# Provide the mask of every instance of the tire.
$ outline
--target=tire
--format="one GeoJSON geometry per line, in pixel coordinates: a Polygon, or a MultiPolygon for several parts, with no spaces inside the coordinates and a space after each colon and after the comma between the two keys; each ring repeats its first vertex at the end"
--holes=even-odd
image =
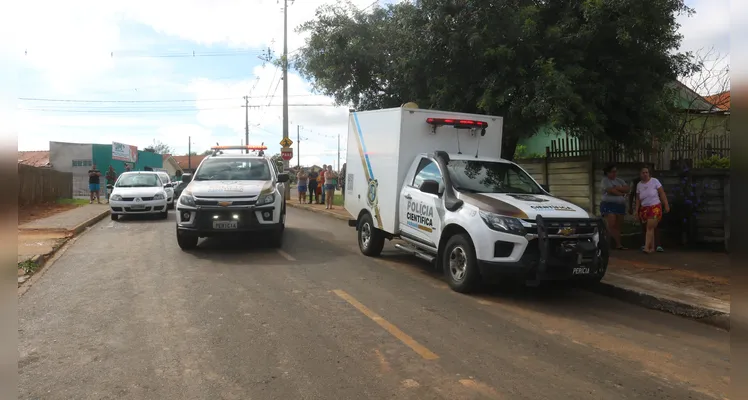
{"type": "Polygon", "coordinates": [[[168,219],[168,208],[167,206],[167,210],[166,210],[159,214],[159,219],[168,219]]]}
{"type": "Polygon", "coordinates": [[[371,257],[376,257],[380,256],[384,246],[385,238],[381,231],[374,227],[373,221],[371,215],[366,212],[359,221],[357,231],[358,242],[360,250],[364,255],[371,257]]]}
{"type": "Polygon", "coordinates": [[[609,248],[607,241],[602,241],[598,244],[599,258],[599,263],[596,272],[580,280],[580,285],[584,287],[591,287],[595,286],[601,282],[606,273],[609,260],[609,248]]]}
{"type": "Polygon", "coordinates": [[[175,202],[174,202],[167,204],[167,210],[173,210],[175,207],[175,202]]]}
{"type": "Polygon", "coordinates": [[[448,239],[442,257],[442,263],[447,282],[451,289],[460,293],[468,293],[474,291],[480,283],[481,279],[480,272],[477,263],[474,246],[469,236],[463,233],[454,235],[448,239]]]}
{"type": "Polygon", "coordinates": [[[185,233],[181,233],[177,228],[177,240],[179,247],[183,250],[192,250],[196,248],[199,240],[198,236],[194,234],[183,232],[185,233]]]}
{"type": "Polygon", "coordinates": [[[119,216],[116,214],[112,214],[114,213],[110,214],[111,220],[116,221],[120,220],[119,219],[119,216]]]}

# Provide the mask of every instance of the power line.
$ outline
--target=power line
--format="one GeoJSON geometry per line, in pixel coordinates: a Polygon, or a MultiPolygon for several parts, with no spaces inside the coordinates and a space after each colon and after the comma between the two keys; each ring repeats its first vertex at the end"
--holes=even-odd
{"type": "MultiPolygon", "coordinates": [[[[171,103],[186,102],[209,101],[232,101],[241,100],[241,97],[215,98],[178,99],[154,100],[96,100],[74,99],[34,98],[22,97],[17,100],[43,102],[58,102],[81,103],[171,103]]],[[[304,97],[319,96],[321,95],[309,94],[298,94],[296,95],[289,95],[289,97],[304,97]]],[[[247,96],[251,99],[256,99],[263,98],[268,99],[269,91],[268,94],[264,96],[247,96]]]]}
{"type": "MultiPolygon", "coordinates": [[[[56,112],[83,113],[152,113],[163,112],[167,113],[172,112],[191,112],[215,110],[239,109],[243,106],[233,106],[231,107],[217,107],[203,108],[187,107],[177,108],[173,107],[153,108],[136,108],[120,107],[108,108],[104,107],[98,108],[26,108],[20,108],[20,110],[25,111],[56,112]]],[[[288,107],[335,107],[335,104],[324,104],[288,104],[288,107]]],[[[270,104],[266,105],[254,106],[259,108],[268,107],[282,107],[284,104],[270,104]]]]}
{"type": "MultiPolygon", "coordinates": [[[[186,51],[170,53],[141,53],[130,51],[111,51],[107,53],[102,53],[102,57],[108,56],[110,58],[186,58],[209,57],[221,57],[262,55],[262,51],[254,50],[235,50],[231,51],[208,51],[204,52],[192,51],[186,51]]],[[[26,50],[24,56],[34,55],[34,53],[26,50]]]]}

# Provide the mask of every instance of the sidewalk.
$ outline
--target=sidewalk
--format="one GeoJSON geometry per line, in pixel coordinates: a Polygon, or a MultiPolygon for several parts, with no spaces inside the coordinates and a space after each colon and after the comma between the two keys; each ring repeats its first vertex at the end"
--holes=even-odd
{"type": "MultiPolygon", "coordinates": [[[[730,304],[731,299],[729,286],[730,264],[727,254],[698,251],[689,251],[677,249],[663,253],[645,254],[635,250],[613,251],[610,259],[607,273],[601,284],[594,288],[595,292],[646,307],[694,319],[729,330],[730,304]]],[[[293,196],[288,205],[346,221],[353,217],[341,206],[337,206],[332,210],[326,210],[324,205],[299,204],[293,196]]]]}
{"type": "Polygon", "coordinates": [[[44,262],[51,258],[57,250],[61,247],[71,238],[107,216],[110,211],[107,204],[91,204],[82,206],[23,224],[18,227],[18,284],[25,282],[30,276],[41,268],[44,262]]]}

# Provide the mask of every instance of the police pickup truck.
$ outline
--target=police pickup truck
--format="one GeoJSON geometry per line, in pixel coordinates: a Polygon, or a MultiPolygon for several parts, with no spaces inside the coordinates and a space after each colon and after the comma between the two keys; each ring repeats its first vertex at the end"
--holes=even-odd
{"type": "Polygon", "coordinates": [[[240,233],[262,233],[270,242],[273,247],[281,247],[286,217],[285,186],[289,180],[288,174],[279,172],[275,163],[264,155],[265,146],[216,146],[211,149],[215,152],[200,163],[194,174],[183,174],[182,182],[187,184],[180,195],[176,207],[177,220],[176,231],[178,245],[184,250],[192,249],[197,246],[199,237],[233,236],[240,233]],[[224,150],[249,150],[253,153],[224,154],[224,150]]]}

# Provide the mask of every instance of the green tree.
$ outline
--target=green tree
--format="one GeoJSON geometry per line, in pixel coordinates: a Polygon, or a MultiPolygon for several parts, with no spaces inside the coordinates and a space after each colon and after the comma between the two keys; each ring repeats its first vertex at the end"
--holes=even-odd
{"type": "Polygon", "coordinates": [[[633,148],[647,146],[654,136],[661,137],[672,131],[675,122],[672,111],[674,92],[665,85],[692,70],[690,55],[677,52],[681,39],[675,17],[692,11],[680,0],[421,0],[376,8],[370,13],[361,12],[349,3],[322,7],[317,11],[316,18],[301,25],[297,30],[310,35],[307,43],[293,60],[295,68],[312,82],[318,92],[333,97],[337,103],[363,110],[400,106],[403,102],[414,101],[422,107],[504,116],[502,156],[511,158],[519,138],[535,134],[542,125],[578,136],[613,141],[633,148]]]}
{"type": "Polygon", "coordinates": [[[282,158],[280,153],[277,153],[272,156],[271,157],[271,161],[273,161],[277,166],[279,171],[283,172],[283,164],[284,160],[282,158]]]}
{"type": "Polygon", "coordinates": [[[170,154],[174,151],[173,150],[170,146],[154,139],[152,144],[143,149],[143,150],[159,154],[170,154]]]}

